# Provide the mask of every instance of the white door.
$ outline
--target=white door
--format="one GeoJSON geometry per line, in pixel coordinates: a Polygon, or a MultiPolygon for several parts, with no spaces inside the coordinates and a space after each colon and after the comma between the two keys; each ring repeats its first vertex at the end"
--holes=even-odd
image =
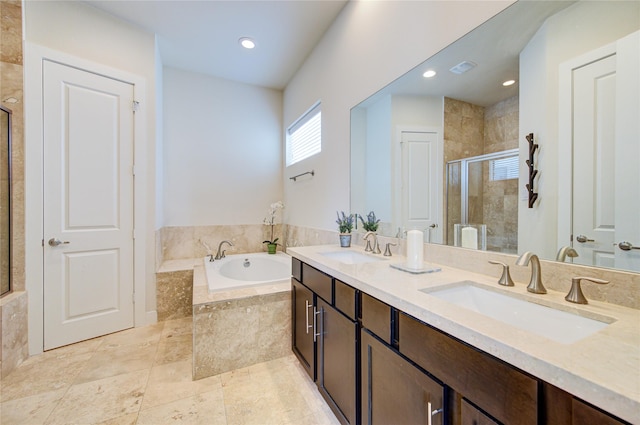
{"type": "Polygon", "coordinates": [[[425,234],[425,242],[442,243],[441,211],[442,189],[442,151],[440,135],[437,131],[401,131],[401,219],[402,225],[406,230],[415,229],[422,230],[425,234]]]}
{"type": "Polygon", "coordinates": [[[617,52],[617,76],[618,84],[616,100],[616,143],[615,162],[616,166],[615,183],[616,206],[615,211],[616,229],[615,250],[616,268],[627,270],[640,271],[640,113],[640,32],[636,32],[618,41],[616,46],[617,52]],[[636,249],[625,250],[620,248],[620,242],[627,242],[636,249]]]}
{"type": "Polygon", "coordinates": [[[635,33],[618,41],[615,46],[615,53],[596,58],[585,55],[583,64],[575,65],[572,73],[573,137],[573,188],[572,223],[573,245],[580,256],[573,261],[582,264],[640,271],[640,188],[640,110],[640,33],[635,33]]]}
{"type": "Polygon", "coordinates": [[[574,259],[575,263],[607,267],[614,267],[615,263],[614,243],[615,235],[615,193],[614,186],[615,168],[616,56],[612,55],[573,69],[573,180],[574,184],[573,203],[573,245],[580,256],[574,259]]]}
{"type": "Polygon", "coordinates": [[[43,225],[44,267],[44,348],[46,350],[132,327],[134,323],[133,288],[133,103],[133,85],[114,79],[49,61],[44,61],[43,125],[44,129],[44,221],[43,225]]]}

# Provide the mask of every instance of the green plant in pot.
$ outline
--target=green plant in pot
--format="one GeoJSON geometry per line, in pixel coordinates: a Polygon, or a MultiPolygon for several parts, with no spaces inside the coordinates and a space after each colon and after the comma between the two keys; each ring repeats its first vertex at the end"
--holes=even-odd
{"type": "Polygon", "coordinates": [[[379,218],[378,220],[374,212],[375,211],[370,211],[368,215],[366,217],[366,221],[364,220],[362,215],[359,215],[359,218],[362,224],[364,230],[368,232],[370,231],[372,232],[376,232],[378,228],[380,220],[379,218]]]}
{"type": "Polygon", "coordinates": [[[279,238],[274,238],[274,227],[276,223],[276,216],[278,211],[284,209],[284,205],[281,200],[277,202],[272,204],[271,205],[268,214],[263,221],[263,224],[270,226],[270,239],[263,241],[263,244],[267,244],[268,254],[276,254],[277,247],[279,238]]]}
{"type": "Polygon", "coordinates": [[[353,214],[346,215],[342,210],[340,213],[336,212],[337,216],[336,224],[338,224],[340,235],[340,247],[349,247],[351,242],[351,232],[353,228],[354,222],[354,218],[353,214]]]}

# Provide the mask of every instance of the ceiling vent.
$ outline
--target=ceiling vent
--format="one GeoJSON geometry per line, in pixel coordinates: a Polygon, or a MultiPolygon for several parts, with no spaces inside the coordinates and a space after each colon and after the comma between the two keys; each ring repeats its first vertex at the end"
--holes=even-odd
{"type": "Polygon", "coordinates": [[[469,61],[464,61],[449,69],[451,73],[460,75],[472,69],[477,66],[477,64],[473,62],[469,61]]]}

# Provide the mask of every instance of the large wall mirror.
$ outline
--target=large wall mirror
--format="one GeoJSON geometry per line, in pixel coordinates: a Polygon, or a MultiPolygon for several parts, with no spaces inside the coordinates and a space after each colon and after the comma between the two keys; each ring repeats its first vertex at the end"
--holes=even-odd
{"type": "Polygon", "coordinates": [[[11,111],[0,106],[0,296],[10,292],[11,288],[11,111]]]}
{"type": "Polygon", "coordinates": [[[351,212],[365,215],[373,210],[381,221],[379,234],[401,237],[407,229],[422,229],[427,242],[514,254],[531,251],[546,259],[640,272],[640,237],[640,174],[637,170],[640,159],[639,99],[640,2],[610,1],[519,1],[351,109],[351,212]],[[534,190],[539,196],[529,209],[529,194],[525,186],[529,181],[529,145],[525,137],[531,133],[536,144],[534,190]]]}

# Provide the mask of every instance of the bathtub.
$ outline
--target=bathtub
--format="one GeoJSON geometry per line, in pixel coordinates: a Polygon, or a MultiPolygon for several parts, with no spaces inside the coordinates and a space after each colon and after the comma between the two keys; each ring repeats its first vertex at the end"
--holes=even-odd
{"type": "Polygon", "coordinates": [[[210,293],[246,288],[289,280],[291,276],[291,257],[283,253],[272,254],[262,253],[251,253],[247,254],[241,254],[229,255],[222,259],[211,262],[207,256],[204,260],[206,278],[209,292],[210,293]]]}

